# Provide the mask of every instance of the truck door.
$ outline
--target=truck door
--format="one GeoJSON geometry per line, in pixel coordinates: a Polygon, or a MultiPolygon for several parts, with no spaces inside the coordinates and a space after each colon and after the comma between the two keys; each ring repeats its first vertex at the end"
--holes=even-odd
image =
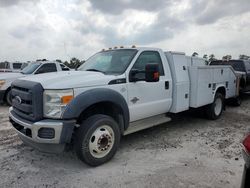
{"type": "MultiPolygon", "coordinates": [[[[134,64],[130,70],[130,71],[134,69],[141,71],[145,71],[145,66],[149,63],[158,63],[159,65],[160,78],[158,82],[150,82],[142,81],[132,82],[128,82],[127,89],[128,87],[128,100],[130,115],[130,122],[161,114],[168,112],[171,106],[172,102],[172,81],[169,69],[169,66],[167,71],[163,65],[161,56],[158,51],[143,51],[138,57],[134,64]]],[[[145,79],[145,74],[143,73],[136,74],[136,78],[145,79]]]]}

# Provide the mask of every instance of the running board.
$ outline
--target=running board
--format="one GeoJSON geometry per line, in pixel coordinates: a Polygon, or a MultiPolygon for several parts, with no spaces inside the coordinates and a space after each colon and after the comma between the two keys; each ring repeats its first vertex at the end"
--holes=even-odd
{"type": "Polygon", "coordinates": [[[125,130],[123,135],[127,135],[138,131],[142,130],[159,125],[167,122],[171,121],[171,119],[170,117],[166,117],[166,114],[162,114],[160,115],[159,115],[147,118],[133,122],[130,123],[128,129],[126,131],[125,130]]]}

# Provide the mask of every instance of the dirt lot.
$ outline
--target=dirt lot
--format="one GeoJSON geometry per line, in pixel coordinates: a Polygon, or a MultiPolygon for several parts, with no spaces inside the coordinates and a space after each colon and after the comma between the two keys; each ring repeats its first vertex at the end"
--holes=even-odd
{"type": "Polygon", "coordinates": [[[216,121],[209,121],[192,113],[181,114],[176,117],[173,122],[123,137],[120,148],[112,161],[99,167],[93,168],[87,166],[77,159],[76,155],[72,152],[67,152],[60,154],[45,154],[23,144],[19,139],[8,121],[8,107],[0,106],[0,187],[176,187],[239,187],[240,185],[243,166],[243,160],[241,156],[240,140],[250,129],[250,95],[246,95],[240,108],[232,107],[228,107],[222,118],[216,121]]]}

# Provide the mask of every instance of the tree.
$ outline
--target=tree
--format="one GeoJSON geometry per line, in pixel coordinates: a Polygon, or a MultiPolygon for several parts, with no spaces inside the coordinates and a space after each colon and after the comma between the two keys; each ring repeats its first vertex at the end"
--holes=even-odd
{"type": "Polygon", "coordinates": [[[207,53],[206,55],[205,53],[203,56],[204,59],[207,59],[208,57],[207,53]]]}
{"type": "Polygon", "coordinates": [[[64,64],[68,67],[70,67],[70,63],[69,65],[68,61],[65,61],[64,64]]]}
{"type": "Polygon", "coordinates": [[[230,55],[226,55],[222,57],[222,60],[227,61],[231,60],[232,58],[232,56],[230,55]]]}
{"type": "Polygon", "coordinates": [[[250,59],[250,56],[244,55],[246,54],[241,54],[240,56],[239,54],[239,59],[243,60],[247,60],[250,59]]]}
{"type": "Polygon", "coordinates": [[[198,56],[199,54],[196,52],[195,52],[191,55],[194,57],[198,56]]]}
{"type": "Polygon", "coordinates": [[[209,57],[208,61],[210,62],[213,61],[218,60],[216,59],[214,54],[210,54],[209,57]]]}
{"type": "Polygon", "coordinates": [[[203,57],[205,60],[205,64],[208,65],[209,63],[208,59],[208,55],[206,54],[204,54],[203,57]]]}
{"type": "Polygon", "coordinates": [[[46,59],[38,59],[35,61],[49,61],[46,59]]]}
{"type": "Polygon", "coordinates": [[[63,62],[59,59],[56,59],[56,62],[62,63],[63,62]]]}
{"type": "Polygon", "coordinates": [[[70,68],[75,69],[76,69],[80,66],[85,62],[84,60],[80,61],[80,60],[74,57],[72,58],[71,58],[70,62],[66,61],[63,63],[70,68]]]}

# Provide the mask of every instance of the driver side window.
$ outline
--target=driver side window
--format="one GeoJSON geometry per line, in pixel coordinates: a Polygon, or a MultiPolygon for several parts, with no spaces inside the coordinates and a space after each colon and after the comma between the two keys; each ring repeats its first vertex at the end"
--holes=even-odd
{"type": "MultiPolygon", "coordinates": [[[[132,70],[145,71],[145,68],[147,64],[154,63],[159,65],[159,70],[160,76],[163,76],[164,74],[162,62],[160,56],[160,54],[156,51],[146,51],[142,52],[136,61],[132,68],[132,70]]],[[[145,73],[139,73],[135,76],[139,79],[145,79],[145,73]]]]}
{"type": "Polygon", "coordinates": [[[36,72],[35,74],[47,73],[52,72],[56,72],[57,71],[56,66],[54,63],[46,63],[48,64],[43,64],[36,72]]]}

